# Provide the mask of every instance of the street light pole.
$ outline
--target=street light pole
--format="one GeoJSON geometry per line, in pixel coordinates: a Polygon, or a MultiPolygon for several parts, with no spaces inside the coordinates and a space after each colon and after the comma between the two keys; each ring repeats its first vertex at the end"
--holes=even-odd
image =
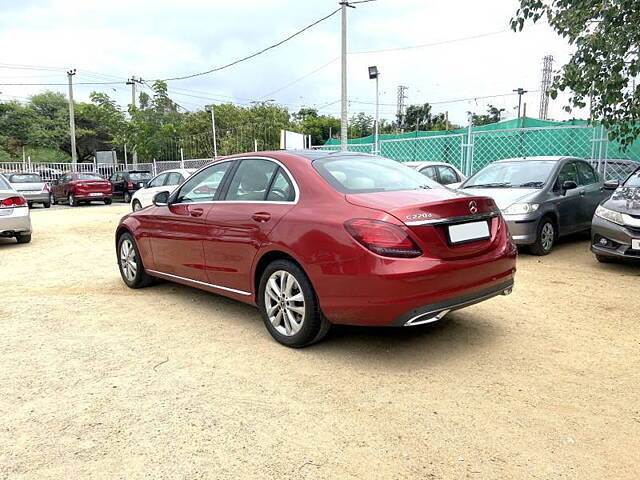
{"type": "Polygon", "coordinates": [[[373,153],[377,154],[380,152],[379,145],[379,77],[380,73],[375,65],[368,68],[369,76],[370,79],[375,79],[376,100],[375,109],[375,117],[374,140],[374,144],[373,153]]]}
{"type": "Polygon", "coordinates": [[[347,33],[346,8],[351,5],[346,1],[340,2],[341,8],[341,136],[341,151],[347,151],[348,133],[348,127],[347,94],[347,46],[346,35],[347,33]]]}
{"type": "Polygon", "coordinates": [[[519,89],[514,89],[513,92],[517,93],[519,97],[518,104],[518,118],[522,117],[521,116],[521,110],[522,98],[523,94],[527,93],[527,91],[522,88],[517,88],[519,89]]]}
{"type": "Polygon", "coordinates": [[[75,123],[74,109],[73,90],[73,86],[72,79],[76,72],[76,68],[71,70],[67,71],[68,78],[69,98],[70,133],[71,146],[72,164],[72,171],[76,172],[77,168],[77,157],[76,146],[75,123]]]}

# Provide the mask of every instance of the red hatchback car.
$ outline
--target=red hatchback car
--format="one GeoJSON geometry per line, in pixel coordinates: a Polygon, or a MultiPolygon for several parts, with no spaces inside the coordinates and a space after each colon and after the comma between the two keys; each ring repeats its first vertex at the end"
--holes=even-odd
{"type": "Polygon", "coordinates": [[[116,230],[117,259],[123,280],[131,289],[148,285],[156,277],[211,291],[257,306],[271,335],[282,344],[297,348],[320,340],[332,324],[383,326],[413,326],[440,320],[446,313],[512,291],[517,253],[504,222],[493,200],[447,189],[396,161],[373,155],[319,151],[246,153],[218,160],[197,171],[173,193],[158,192],[151,207],[126,215],[116,230]]]}
{"type": "Polygon", "coordinates": [[[50,199],[51,203],[56,204],[60,201],[67,201],[70,206],[75,207],[81,202],[89,203],[92,201],[101,201],[108,205],[112,203],[112,184],[99,175],[94,173],[73,173],[67,173],[51,183],[50,199]]]}

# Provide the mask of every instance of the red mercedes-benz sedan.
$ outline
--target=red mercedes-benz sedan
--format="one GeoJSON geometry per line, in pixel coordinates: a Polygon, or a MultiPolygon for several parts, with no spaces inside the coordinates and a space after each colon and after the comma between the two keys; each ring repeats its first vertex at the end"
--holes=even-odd
{"type": "Polygon", "coordinates": [[[149,285],[155,277],[218,293],[257,306],[271,335],[284,346],[301,347],[322,339],[332,324],[383,326],[413,326],[437,321],[449,312],[512,291],[517,253],[498,209],[491,198],[468,195],[442,187],[416,171],[388,158],[348,152],[301,151],[254,153],[222,158],[199,170],[172,192],[158,192],[152,206],[124,216],[116,231],[117,258],[123,280],[131,289],[149,285]]]}

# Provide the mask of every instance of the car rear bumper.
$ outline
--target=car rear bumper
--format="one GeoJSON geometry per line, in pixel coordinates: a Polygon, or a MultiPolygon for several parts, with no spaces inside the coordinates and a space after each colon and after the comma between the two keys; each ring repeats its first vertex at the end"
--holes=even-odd
{"type": "Polygon", "coordinates": [[[370,265],[344,265],[337,269],[335,274],[319,282],[312,276],[312,283],[323,287],[316,288],[322,311],[330,322],[340,324],[377,326],[400,326],[417,316],[432,313],[436,315],[445,309],[454,310],[499,295],[512,287],[515,271],[517,251],[512,243],[508,242],[498,251],[493,251],[479,257],[461,260],[445,261],[434,259],[402,259],[377,262],[368,274],[356,275],[349,272],[366,272],[370,265]]]}
{"type": "Polygon", "coordinates": [[[25,207],[18,207],[11,209],[4,209],[0,214],[0,237],[12,237],[19,233],[23,233],[26,234],[31,233],[32,228],[29,213],[29,209],[25,207]],[[10,210],[12,211],[8,213],[4,213],[10,210]]]}
{"type": "Polygon", "coordinates": [[[416,326],[434,322],[441,319],[450,312],[456,310],[484,301],[499,295],[509,295],[512,291],[514,284],[513,277],[510,280],[490,287],[486,289],[475,291],[469,294],[433,304],[423,306],[405,313],[392,322],[392,326],[416,326]]]}
{"type": "Polygon", "coordinates": [[[537,229],[540,215],[524,214],[522,215],[503,215],[514,243],[517,245],[530,245],[536,242],[537,234],[537,229]]]}
{"type": "Polygon", "coordinates": [[[19,192],[21,196],[23,196],[28,202],[33,203],[33,202],[38,203],[45,203],[50,201],[49,192],[19,192]]]}
{"type": "Polygon", "coordinates": [[[82,193],[74,196],[75,199],[81,201],[93,200],[98,201],[102,201],[106,199],[110,199],[112,198],[112,194],[111,193],[105,194],[107,193],[101,193],[94,195],[92,195],[88,193],[82,193]]]}
{"type": "Polygon", "coordinates": [[[626,226],[617,225],[594,215],[592,223],[591,238],[591,250],[596,254],[609,257],[633,260],[640,260],[640,250],[632,250],[632,239],[640,239],[640,229],[636,229],[626,226]],[[603,245],[600,241],[604,239],[607,243],[603,245]]]}

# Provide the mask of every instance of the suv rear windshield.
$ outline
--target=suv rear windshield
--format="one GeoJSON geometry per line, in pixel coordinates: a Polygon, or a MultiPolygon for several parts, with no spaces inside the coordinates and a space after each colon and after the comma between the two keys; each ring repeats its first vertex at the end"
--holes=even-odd
{"type": "Polygon", "coordinates": [[[441,185],[413,169],[394,160],[377,156],[355,155],[351,156],[330,156],[314,160],[312,165],[321,176],[338,191],[345,194],[424,189],[425,188],[443,188],[441,185]]]}
{"type": "Polygon", "coordinates": [[[86,173],[80,173],[82,174],[78,174],[78,180],[104,180],[102,177],[96,174],[86,173]]]}
{"type": "Polygon", "coordinates": [[[42,183],[41,177],[37,174],[28,173],[26,174],[14,174],[9,177],[9,183],[42,183]]]}
{"type": "Polygon", "coordinates": [[[136,181],[147,181],[151,179],[152,177],[151,173],[145,172],[133,172],[135,173],[130,173],[130,180],[135,182],[136,181]]]}

